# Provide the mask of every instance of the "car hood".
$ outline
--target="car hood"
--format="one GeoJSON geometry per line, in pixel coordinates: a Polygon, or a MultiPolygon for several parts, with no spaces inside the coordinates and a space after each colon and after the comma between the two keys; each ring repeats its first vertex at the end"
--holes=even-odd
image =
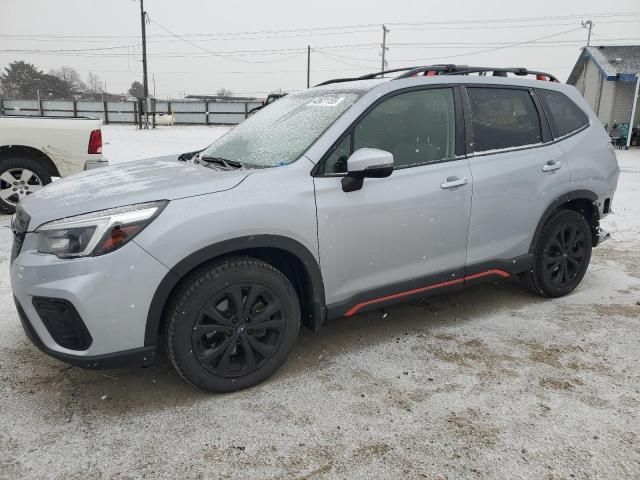
{"type": "Polygon", "coordinates": [[[92,170],[58,180],[22,200],[21,206],[31,217],[29,228],[31,230],[48,221],[104,209],[158,200],[170,200],[218,192],[231,189],[241,183],[251,172],[247,170],[219,170],[167,157],[136,161],[92,170]]]}

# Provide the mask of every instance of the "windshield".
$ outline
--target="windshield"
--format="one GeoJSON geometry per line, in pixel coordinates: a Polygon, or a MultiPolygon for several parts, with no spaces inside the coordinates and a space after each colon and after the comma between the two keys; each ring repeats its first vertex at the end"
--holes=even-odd
{"type": "Polygon", "coordinates": [[[270,104],[256,114],[250,117],[204,150],[200,155],[202,159],[211,158],[228,160],[240,163],[248,167],[270,167],[288,164],[298,159],[340,115],[353,105],[363,92],[357,91],[338,91],[324,92],[316,90],[288,95],[270,104]]]}

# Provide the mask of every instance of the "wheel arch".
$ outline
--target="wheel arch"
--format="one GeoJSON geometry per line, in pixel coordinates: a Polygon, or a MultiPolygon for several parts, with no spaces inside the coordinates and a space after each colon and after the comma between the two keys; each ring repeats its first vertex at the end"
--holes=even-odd
{"type": "Polygon", "coordinates": [[[203,248],[189,255],[174,265],[161,281],[154,295],[149,309],[145,331],[145,346],[157,345],[157,339],[165,320],[165,311],[174,292],[184,278],[191,272],[206,263],[223,260],[233,256],[251,256],[265,261],[281,271],[292,283],[295,287],[301,302],[303,324],[312,330],[317,331],[325,320],[326,310],[324,286],[319,265],[312,253],[301,243],[291,238],[277,235],[253,235],[226,240],[203,248]]]}
{"type": "Polygon", "coordinates": [[[541,232],[548,219],[557,211],[561,209],[570,209],[582,214],[590,225],[592,233],[592,238],[593,246],[597,246],[598,238],[597,234],[599,226],[599,210],[597,206],[598,195],[589,190],[575,190],[559,196],[546,208],[536,228],[530,247],[529,252],[533,253],[541,232]]]}
{"type": "Polygon", "coordinates": [[[47,154],[36,148],[24,145],[5,145],[0,147],[0,163],[3,159],[15,156],[19,156],[35,160],[41,162],[46,168],[49,175],[59,177],[60,174],[54,162],[47,154]]]}

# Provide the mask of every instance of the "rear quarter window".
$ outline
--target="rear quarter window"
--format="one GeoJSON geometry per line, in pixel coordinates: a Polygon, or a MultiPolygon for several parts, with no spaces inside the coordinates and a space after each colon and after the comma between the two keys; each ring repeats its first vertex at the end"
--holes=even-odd
{"type": "Polygon", "coordinates": [[[563,93],[549,90],[537,89],[536,91],[542,103],[551,125],[553,133],[555,139],[568,135],[588,125],[589,121],[588,116],[571,100],[563,93]]]}
{"type": "Polygon", "coordinates": [[[470,103],[473,134],[473,147],[475,152],[480,152],[528,146],[538,144],[542,142],[541,128],[539,115],[529,91],[522,89],[494,88],[466,87],[470,103]]]}

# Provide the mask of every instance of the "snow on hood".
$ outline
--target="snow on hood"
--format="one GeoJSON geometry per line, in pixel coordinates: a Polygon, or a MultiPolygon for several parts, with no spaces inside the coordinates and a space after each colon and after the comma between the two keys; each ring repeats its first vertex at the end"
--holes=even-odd
{"type": "Polygon", "coordinates": [[[172,159],[160,158],[131,162],[92,170],[58,180],[24,199],[21,203],[22,207],[31,217],[30,230],[48,221],[94,211],[121,206],[158,200],[171,200],[222,191],[232,189],[244,180],[251,172],[246,170],[217,170],[203,166],[172,159]]]}

